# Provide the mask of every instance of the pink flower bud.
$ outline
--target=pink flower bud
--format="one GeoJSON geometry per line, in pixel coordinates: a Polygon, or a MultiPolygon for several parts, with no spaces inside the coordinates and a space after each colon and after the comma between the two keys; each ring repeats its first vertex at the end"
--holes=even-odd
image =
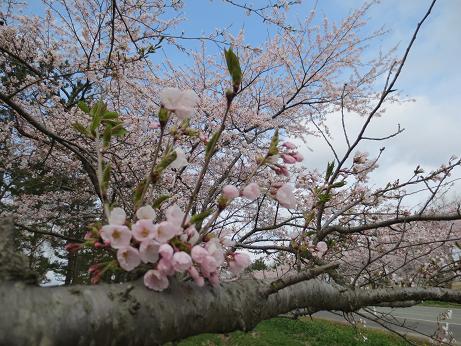
{"type": "Polygon", "coordinates": [[[223,189],[223,195],[226,199],[230,201],[239,196],[239,191],[235,186],[231,185],[225,185],[223,189]]]}
{"type": "Polygon", "coordinates": [[[159,249],[159,252],[163,259],[164,258],[170,260],[173,256],[174,251],[170,244],[162,244],[159,249]]]}
{"type": "Polygon", "coordinates": [[[275,196],[275,197],[283,207],[288,208],[295,208],[296,206],[296,200],[293,191],[293,187],[285,182],[278,190],[275,196]]]}
{"type": "Polygon", "coordinates": [[[302,162],[304,159],[303,155],[298,152],[296,152],[293,154],[290,155],[295,158],[297,162],[302,162]]]}
{"type": "Polygon", "coordinates": [[[237,275],[247,268],[251,263],[251,260],[248,254],[244,253],[233,253],[235,254],[231,255],[232,259],[229,263],[229,268],[232,273],[236,275],[237,275]]]}
{"type": "Polygon", "coordinates": [[[69,243],[65,245],[65,249],[69,252],[75,252],[79,250],[82,246],[81,244],[77,243],[69,243]]]}
{"type": "Polygon", "coordinates": [[[251,201],[253,201],[258,198],[261,192],[259,187],[258,184],[253,182],[254,183],[251,183],[244,188],[242,192],[242,196],[250,200],[251,201]]]}
{"type": "Polygon", "coordinates": [[[175,253],[172,260],[172,264],[175,271],[180,272],[184,272],[189,269],[192,265],[192,260],[190,256],[190,255],[183,251],[181,251],[175,253]]]}
{"type": "Polygon", "coordinates": [[[96,249],[101,249],[106,247],[107,246],[103,243],[99,242],[95,242],[94,246],[95,246],[96,249]]]}
{"type": "Polygon", "coordinates": [[[288,141],[286,142],[285,142],[281,145],[288,149],[296,149],[297,146],[293,143],[288,141]]]}
{"type": "Polygon", "coordinates": [[[205,258],[205,257],[209,256],[209,254],[207,250],[201,246],[197,245],[193,247],[192,246],[191,253],[192,259],[199,264],[202,263],[205,258]]]}
{"type": "Polygon", "coordinates": [[[326,243],[322,241],[321,241],[319,242],[318,242],[316,246],[316,250],[323,255],[328,249],[328,247],[326,243]]]}
{"type": "Polygon", "coordinates": [[[93,236],[92,232],[86,232],[84,238],[86,240],[94,239],[93,238],[93,236]]]}
{"type": "Polygon", "coordinates": [[[286,154],[281,154],[282,160],[283,158],[284,163],[291,164],[293,164],[297,162],[297,160],[293,156],[286,154]]]}

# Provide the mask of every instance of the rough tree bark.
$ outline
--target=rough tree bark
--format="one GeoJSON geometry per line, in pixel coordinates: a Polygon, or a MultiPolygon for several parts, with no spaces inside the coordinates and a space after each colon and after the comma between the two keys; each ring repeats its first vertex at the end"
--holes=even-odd
{"type": "Polygon", "coordinates": [[[311,313],[322,310],[335,310],[351,312],[365,306],[393,304],[407,301],[413,303],[420,300],[427,299],[461,303],[461,292],[437,288],[408,288],[404,289],[348,290],[311,277],[334,267],[334,265],[302,274],[303,281],[294,278],[274,283],[248,278],[222,284],[218,287],[198,287],[188,282],[174,282],[166,292],[156,293],[145,288],[141,282],[118,284],[103,284],[95,286],[38,287],[31,284],[31,274],[24,270],[21,257],[14,249],[12,242],[13,222],[4,220],[0,225],[0,302],[2,309],[0,316],[0,345],[147,345],[160,344],[207,332],[227,332],[252,329],[261,321],[298,308],[305,308],[311,313]]]}

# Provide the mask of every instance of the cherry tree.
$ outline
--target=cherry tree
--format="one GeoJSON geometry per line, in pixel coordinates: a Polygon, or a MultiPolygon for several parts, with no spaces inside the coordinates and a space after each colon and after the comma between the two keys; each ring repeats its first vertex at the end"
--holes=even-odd
{"type": "MultiPolygon", "coordinates": [[[[1,187],[0,294],[5,311],[0,317],[1,343],[26,344],[150,344],[176,340],[200,333],[252,329],[259,321],[290,312],[309,314],[326,309],[352,313],[371,306],[410,306],[427,299],[461,303],[461,293],[447,288],[459,275],[459,260],[452,255],[461,236],[457,220],[461,219],[459,204],[442,201],[461,160],[453,156],[438,169],[428,172],[418,166],[410,177],[372,188],[367,185],[371,173],[378,169],[382,150],[374,155],[361,151],[363,141],[384,141],[402,134],[402,128],[378,138],[366,132],[376,117],[385,116],[384,105],[403,101],[395,88],[420,28],[429,17],[435,1],[429,5],[400,59],[395,49],[370,60],[365,53],[369,42],[386,34],[382,30],[362,35],[368,3],[337,24],[324,19],[320,26],[315,11],[295,27],[288,24],[284,14],[299,1],[279,1],[260,8],[234,1],[225,1],[270,24],[276,33],[258,47],[247,44],[243,32],[235,37],[221,31],[197,38],[176,33],[182,1],[151,1],[44,0],[44,16],[24,15],[15,1],[3,1],[0,14],[1,187]],[[301,150],[304,139],[318,135],[332,151],[323,171],[309,169],[301,150]],[[275,279],[259,280],[244,271],[256,257],[272,264],[283,263],[287,273],[275,279]],[[334,113],[340,113],[347,148],[335,148],[324,120],[334,113]],[[180,68],[157,52],[164,44],[189,53],[191,64],[180,68]],[[59,287],[36,287],[54,262],[66,285],[59,287]],[[347,116],[360,115],[363,124],[357,134],[347,128],[347,116]],[[406,203],[417,189],[425,191],[427,198],[416,207],[406,203]],[[211,55],[204,48],[207,40],[219,45],[224,53],[211,55]],[[202,43],[202,49],[191,50],[183,45],[191,39],[202,43]]],[[[449,333],[442,323],[435,337],[441,342],[449,333]]],[[[378,322],[384,323],[387,317],[375,315],[378,322]]]]}

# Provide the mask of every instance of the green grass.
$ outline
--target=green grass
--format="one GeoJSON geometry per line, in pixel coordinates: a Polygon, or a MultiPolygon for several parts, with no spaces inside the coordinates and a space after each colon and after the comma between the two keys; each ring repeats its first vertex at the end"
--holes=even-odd
{"type": "Polygon", "coordinates": [[[361,333],[369,339],[364,343],[363,338],[353,327],[334,322],[316,319],[312,320],[308,319],[294,320],[283,318],[276,318],[270,320],[261,322],[253,331],[246,333],[240,332],[236,332],[229,334],[204,334],[186,339],[180,342],[179,345],[184,346],[197,346],[201,345],[205,346],[222,345],[250,345],[254,346],[277,345],[313,345],[323,346],[346,345],[350,346],[357,345],[371,345],[375,346],[402,345],[409,345],[400,338],[382,331],[364,329],[360,329],[361,333]]]}
{"type": "Polygon", "coordinates": [[[452,308],[461,308],[461,304],[445,302],[435,301],[426,300],[428,301],[424,301],[418,305],[425,306],[433,307],[452,308]]]}

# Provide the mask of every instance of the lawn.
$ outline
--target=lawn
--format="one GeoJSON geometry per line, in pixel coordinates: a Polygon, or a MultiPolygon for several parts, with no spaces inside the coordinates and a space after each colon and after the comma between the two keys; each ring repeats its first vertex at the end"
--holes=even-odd
{"type": "Polygon", "coordinates": [[[348,345],[371,345],[376,346],[399,345],[409,345],[399,337],[380,331],[361,328],[360,333],[353,327],[334,322],[316,319],[312,320],[308,319],[292,320],[284,318],[277,318],[261,322],[254,330],[248,333],[236,332],[229,334],[204,334],[186,339],[178,344],[182,346],[215,345],[282,345],[317,345],[321,346],[348,345]],[[364,343],[364,335],[368,339],[364,343]]]}

